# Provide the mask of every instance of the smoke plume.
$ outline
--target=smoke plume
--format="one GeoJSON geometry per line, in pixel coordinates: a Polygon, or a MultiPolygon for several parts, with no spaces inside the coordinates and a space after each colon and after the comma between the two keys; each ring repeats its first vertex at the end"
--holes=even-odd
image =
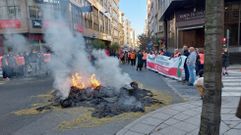
{"type": "Polygon", "coordinates": [[[122,72],[120,67],[119,66],[119,62],[117,58],[112,57],[108,57],[103,50],[95,50],[94,52],[93,50],[93,55],[98,59],[95,61],[97,74],[101,79],[101,82],[103,82],[105,86],[112,86],[118,89],[125,85],[130,83],[131,81],[131,79],[127,73],[124,73],[122,72]]]}
{"type": "Polygon", "coordinates": [[[108,57],[105,55],[104,51],[94,51],[93,54],[97,59],[96,62],[96,66],[93,66],[89,59],[88,60],[89,55],[86,51],[86,48],[83,36],[79,33],[72,34],[74,33],[68,26],[67,22],[61,15],[57,15],[51,16],[51,11],[45,8],[44,10],[44,22],[47,23],[45,30],[45,39],[46,43],[50,46],[53,52],[52,58],[49,66],[52,72],[54,79],[54,88],[60,90],[60,91],[65,99],[69,95],[70,87],[71,87],[70,80],[70,76],[74,73],[79,73],[83,77],[82,80],[87,81],[90,76],[94,73],[97,75],[96,78],[99,79],[104,86],[110,86],[118,89],[125,84],[129,83],[131,81],[130,77],[126,74],[121,72],[118,64],[118,60],[114,58],[108,57]]]}
{"type": "Polygon", "coordinates": [[[30,49],[29,43],[28,42],[24,36],[19,34],[8,34],[9,33],[11,32],[5,32],[7,33],[5,36],[4,34],[5,41],[4,39],[4,44],[8,47],[12,49],[13,52],[18,53],[28,52],[30,49]]]}

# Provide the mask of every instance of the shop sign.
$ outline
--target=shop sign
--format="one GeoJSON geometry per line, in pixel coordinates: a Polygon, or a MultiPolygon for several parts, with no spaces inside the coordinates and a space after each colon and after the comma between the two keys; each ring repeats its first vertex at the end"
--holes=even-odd
{"type": "Polygon", "coordinates": [[[32,20],[32,27],[35,28],[42,28],[42,21],[40,20],[32,20]]]}
{"type": "Polygon", "coordinates": [[[181,13],[177,13],[177,19],[176,17],[177,21],[177,22],[184,21],[189,21],[199,19],[203,19],[205,16],[205,12],[203,11],[197,11],[195,12],[191,12],[181,13]]]}
{"type": "Polygon", "coordinates": [[[0,20],[0,29],[13,28],[20,28],[21,26],[21,21],[16,19],[17,20],[0,20]]]}

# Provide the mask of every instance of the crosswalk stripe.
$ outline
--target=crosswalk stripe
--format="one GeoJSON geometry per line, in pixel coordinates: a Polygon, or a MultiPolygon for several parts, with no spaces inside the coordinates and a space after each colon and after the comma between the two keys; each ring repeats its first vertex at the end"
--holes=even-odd
{"type": "Polygon", "coordinates": [[[239,79],[232,79],[226,80],[226,79],[221,81],[226,82],[233,82],[231,81],[236,82],[240,80],[241,83],[241,78],[239,79]]]}
{"type": "Polygon", "coordinates": [[[225,87],[225,84],[224,87],[222,90],[225,91],[240,91],[241,93],[241,87],[225,87]]]}
{"type": "Polygon", "coordinates": [[[228,79],[241,79],[241,77],[227,77],[223,78],[223,80],[228,79]]]}
{"type": "Polygon", "coordinates": [[[241,92],[222,92],[222,96],[241,96],[241,92]]]}
{"type": "Polygon", "coordinates": [[[228,76],[223,76],[222,80],[224,88],[223,86],[222,90],[222,96],[241,96],[241,72],[230,71],[228,76]]]}
{"type": "Polygon", "coordinates": [[[233,82],[227,82],[229,83],[225,83],[224,87],[227,86],[241,86],[241,83],[233,82]]]}

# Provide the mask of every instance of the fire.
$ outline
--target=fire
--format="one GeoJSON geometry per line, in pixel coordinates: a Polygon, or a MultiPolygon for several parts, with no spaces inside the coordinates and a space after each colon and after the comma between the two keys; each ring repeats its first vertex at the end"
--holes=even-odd
{"type": "Polygon", "coordinates": [[[88,81],[90,82],[83,81],[81,75],[78,73],[76,73],[72,75],[71,78],[71,85],[77,88],[81,89],[85,89],[87,85],[88,88],[88,85],[90,85],[89,87],[93,88],[94,89],[95,89],[101,85],[100,81],[96,79],[96,75],[94,74],[92,74],[88,81]]]}
{"type": "Polygon", "coordinates": [[[72,86],[76,87],[80,89],[84,89],[85,88],[85,84],[81,81],[82,79],[82,78],[79,73],[75,73],[74,76],[73,74],[71,80],[72,86]]]}
{"type": "Polygon", "coordinates": [[[95,89],[101,85],[100,81],[97,80],[95,74],[93,74],[92,76],[91,74],[90,81],[92,88],[94,88],[95,89]]]}

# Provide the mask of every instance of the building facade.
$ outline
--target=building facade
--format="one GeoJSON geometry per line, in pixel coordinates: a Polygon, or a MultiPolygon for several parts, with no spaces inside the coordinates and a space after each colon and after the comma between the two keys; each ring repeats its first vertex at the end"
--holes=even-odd
{"type": "Polygon", "coordinates": [[[44,39],[43,36],[45,28],[51,25],[59,25],[54,19],[50,20],[43,19],[43,10],[45,6],[51,9],[49,13],[52,14],[61,13],[68,24],[67,24],[73,32],[77,32],[82,33],[84,37],[87,44],[91,44],[94,39],[98,39],[103,41],[107,46],[112,43],[116,42],[120,44],[124,44],[124,21],[120,26],[120,15],[123,19],[124,13],[120,14],[119,5],[119,0],[1,0],[0,3],[0,55],[2,55],[5,49],[4,46],[4,36],[6,33],[11,34],[17,33],[23,35],[27,39],[34,43],[44,43],[44,39]],[[122,24],[123,28],[119,28],[122,24]]]}
{"type": "Polygon", "coordinates": [[[115,43],[119,43],[119,0],[110,0],[112,8],[111,10],[112,20],[112,42],[115,43]]]}
{"type": "Polygon", "coordinates": [[[119,12],[119,44],[122,48],[124,45],[124,36],[125,38],[124,31],[124,13],[120,11],[119,12]]]}
{"type": "MultiPolygon", "coordinates": [[[[205,0],[158,0],[159,3],[157,19],[163,25],[159,25],[159,27],[159,31],[163,36],[165,43],[165,48],[172,52],[176,48],[182,48],[183,45],[192,46],[199,48],[203,48],[205,39],[204,40],[205,30],[205,0]]],[[[229,52],[230,56],[230,63],[241,63],[240,56],[241,58],[241,25],[240,27],[241,21],[241,0],[225,0],[225,9],[224,7],[225,14],[224,23],[225,27],[224,32],[224,39],[227,39],[227,43],[225,47],[228,47],[229,52]]],[[[153,35],[156,31],[154,29],[158,29],[158,28],[152,28],[155,23],[155,13],[152,4],[152,0],[148,0],[150,4],[148,11],[148,33],[153,35]]]]}
{"type": "Polygon", "coordinates": [[[158,48],[163,47],[163,43],[160,42],[161,39],[162,41],[165,35],[164,34],[163,26],[164,28],[163,22],[159,19],[161,14],[160,9],[161,9],[162,1],[160,0],[147,0],[147,26],[146,26],[148,30],[147,29],[148,36],[153,38],[154,39],[158,40],[158,43],[152,45],[156,48],[158,48]]]}

